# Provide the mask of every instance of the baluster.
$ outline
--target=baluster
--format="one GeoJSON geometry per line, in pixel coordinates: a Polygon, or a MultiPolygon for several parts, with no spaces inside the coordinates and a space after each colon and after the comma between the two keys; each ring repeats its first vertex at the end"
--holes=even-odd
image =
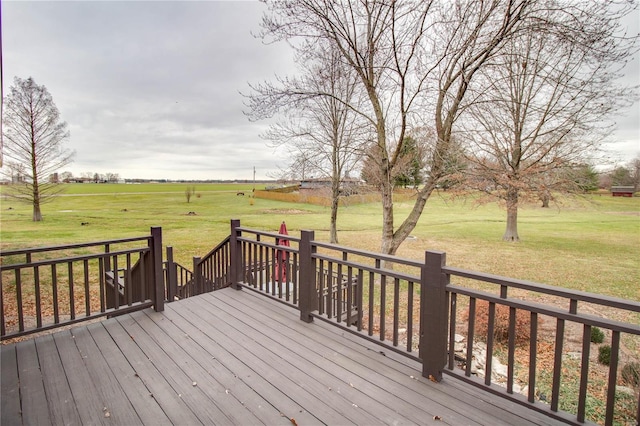
{"type": "Polygon", "coordinates": [[[90,317],[91,313],[91,301],[89,273],[89,260],[84,258],[83,263],[83,273],[84,281],[85,303],[85,315],[90,317]]]}
{"type": "Polygon", "coordinates": [[[538,314],[534,312],[531,312],[530,317],[530,338],[529,361],[529,372],[528,381],[529,385],[528,396],[528,401],[533,404],[535,397],[536,375],[537,353],[537,334],[538,328],[537,326],[538,314]]]}
{"type": "Polygon", "coordinates": [[[75,319],[75,292],[74,285],[73,266],[73,262],[68,262],[68,283],[69,299],[70,317],[71,321],[75,319]]]}

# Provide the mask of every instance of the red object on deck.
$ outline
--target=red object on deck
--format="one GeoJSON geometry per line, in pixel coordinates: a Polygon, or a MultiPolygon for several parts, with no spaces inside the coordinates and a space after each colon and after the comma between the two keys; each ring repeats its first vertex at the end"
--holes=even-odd
{"type": "MultiPolygon", "coordinates": [[[[287,269],[289,258],[289,252],[282,250],[277,250],[276,257],[275,280],[283,282],[286,282],[287,278],[287,269]]],[[[276,238],[276,244],[279,245],[289,247],[290,243],[288,239],[276,238]]],[[[280,224],[279,234],[288,236],[287,228],[284,221],[280,224]]]]}

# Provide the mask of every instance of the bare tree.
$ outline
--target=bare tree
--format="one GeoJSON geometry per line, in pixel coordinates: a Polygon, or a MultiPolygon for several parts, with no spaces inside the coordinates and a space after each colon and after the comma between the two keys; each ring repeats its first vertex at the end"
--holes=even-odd
{"type": "Polygon", "coordinates": [[[453,126],[464,104],[469,84],[475,75],[500,48],[504,40],[516,31],[533,1],[526,0],[516,1],[498,0],[490,2],[464,1],[375,1],[336,2],[329,0],[283,0],[268,2],[269,12],[263,19],[263,37],[290,40],[294,46],[297,38],[314,41],[327,40],[340,52],[343,62],[349,65],[358,77],[359,91],[368,103],[351,107],[365,119],[374,132],[374,144],[369,152],[372,162],[378,169],[375,174],[380,180],[379,189],[382,201],[383,225],[381,243],[381,252],[393,254],[414,228],[431,194],[450,171],[447,160],[451,156],[453,126]],[[424,185],[418,192],[413,209],[396,230],[394,220],[393,193],[395,169],[401,165],[404,139],[413,126],[421,127],[433,119],[437,138],[425,163],[429,172],[424,185]]]}
{"type": "Polygon", "coordinates": [[[69,171],[66,171],[62,173],[60,177],[63,182],[66,183],[73,181],[74,177],[73,173],[69,171]]]}
{"type": "Polygon", "coordinates": [[[58,110],[45,86],[38,86],[32,78],[25,79],[16,78],[9,94],[4,100],[5,106],[3,120],[4,153],[11,161],[24,167],[24,180],[12,186],[11,195],[20,200],[30,203],[33,207],[33,221],[42,221],[41,204],[61,191],[63,187],[48,178],[73,160],[73,153],[63,147],[64,141],[69,138],[66,122],[61,122],[58,110]]]}
{"type": "Polygon", "coordinates": [[[279,112],[284,117],[270,128],[263,136],[275,146],[286,145],[294,160],[290,167],[303,177],[311,173],[331,180],[330,242],[338,243],[337,228],[337,219],[343,178],[351,172],[357,163],[361,151],[362,129],[357,116],[351,108],[358,103],[355,98],[356,79],[351,70],[342,63],[340,54],[327,43],[319,43],[312,46],[308,45],[304,50],[304,57],[299,58],[302,75],[297,78],[281,80],[276,84],[266,83],[252,87],[253,93],[248,97],[251,117],[259,118],[279,112]]]}
{"type": "Polygon", "coordinates": [[[187,203],[190,203],[191,197],[192,199],[193,194],[195,194],[195,186],[193,186],[189,185],[185,190],[185,195],[187,203]]]}
{"type": "MultiPolygon", "coordinates": [[[[597,19],[591,2],[550,0],[543,2],[533,0],[455,1],[440,0],[420,1],[394,1],[390,0],[338,2],[327,0],[267,0],[268,12],[263,18],[263,38],[270,40],[286,40],[299,50],[309,43],[327,41],[341,53],[343,62],[349,65],[358,77],[359,91],[368,102],[351,108],[365,119],[376,135],[369,154],[378,170],[383,218],[381,251],[393,254],[414,228],[432,192],[458,171],[452,166],[460,148],[454,136],[461,115],[476,101],[477,85],[488,84],[482,74],[510,40],[533,31],[553,32],[568,46],[573,45],[595,58],[599,55],[607,55],[607,48],[616,39],[600,40],[592,30],[597,19]],[[414,128],[428,126],[433,123],[435,138],[424,164],[427,174],[411,211],[398,227],[394,224],[393,179],[401,162],[405,138],[414,128]]],[[[616,23],[629,9],[624,7],[618,12],[616,0],[597,2],[602,16],[601,24],[616,23]]]]}
{"type": "Polygon", "coordinates": [[[469,161],[475,166],[469,169],[470,183],[506,204],[507,218],[503,241],[518,241],[518,209],[520,198],[527,197],[548,202],[554,190],[583,192],[583,182],[575,178],[577,166],[587,163],[610,128],[604,123],[630,99],[625,93],[630,89],[615,86],[616,69],[623,64],[634,48],[634,39],[618,38],[620,18],[628,11],[624,8],[612,9],[604,2],[583,3],[575,8],[568,2],[563,11],[550,10],[538,15],[555,26],[533,26],[509,39],[498,55],[479,73],[476,83],[475,102],[468,107],[465,125],[470,143],[467,150],[469,161]],[[568,29],[579,23],[580,32],[568,29]],[[579,22],[573,17],[581,16],[579,22]]]}
{"type": "Polygon", "coordinates": [[[104,176],[105,180],[110,183],[117,183],[120,179],[120,178],[118,173],[106,172],[104,176]]]}

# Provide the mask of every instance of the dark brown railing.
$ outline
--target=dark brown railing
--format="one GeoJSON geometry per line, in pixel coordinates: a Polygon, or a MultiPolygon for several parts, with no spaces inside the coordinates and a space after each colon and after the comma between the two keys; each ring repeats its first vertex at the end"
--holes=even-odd
{"type": "Polygon", "coordinates": [[[167,257],[165,264],[165,277],[167,285],[167,301],[173,301],[224,288],[230,286],[229,267],[230,263],[229,252],[229,236],[202,258],[198,257],[193,257],[193,271],[190,270],[174,261],[173,251],[173,247],[167,247],[166,251],[167,257]]]}
{"type": "Polygon", "coordinates": [[[164,285],[162,277],[162,238],[160,228],[152,228],[149,236],[115,240],[19,250],[0,251],[0,336],[2,340],[87,320],[124,313],[153,306],[159,311],[163,311],[164,299],[164,285]]]}
{"type": "Polygon", "coordinates": [[[302,231],[300,238],[240,227],[239,221],[232,221],[230,248],[232,286],[237,289],[248,288],[298,308],[304,321],[323,320],[422,363],[424,376],[436,381],[442,380],[443,374],[462,380],[568,423],[581,424],[596,419],[604,424],[633,423],[640,420],[638,386],[632,396],[617,389],[623,364],[637,362],[640,345],[640,302],[603,296],[465,270],[447,266],[445,253],[429,251],[421,262],[315,241],[313,231],[302,231]],[[600,367],[594,359],[591,331],[597,327],[609,339],[600,345],[610,345],[609,367],[600,367]],[[507,365],[503,376],[493,372],[498,361],[507,365]],[[592,395],[600,387],[606,388],[604,401],[592,395]],[[602,387],[596,372],[605,369],[602,387]],[[579,351],[567,353],[569,340],[579,351]],[[275,242],[289,241],[288,247],[275,242]],[[601,416],[588,413],[602,410],[601,416]],[[478,365],[480,356],[485,360],[478,365]]]}
{"type": "Polygon", "coordinates": [[[640,303],[446,266],[446,253],[429,251],[421,262],[315,241],[314,231],[301,231],[300,237],[243,228],[238,220],[231,220],[231,235],[202,258],[193,257],[193,272],[173,261],[173,249],[168,247],[163,277],[161,229],[152,227],[151,236],[73,245],[0,252],[1,340],[85,320],[123,313],[152,306],[161,312],[165,298],[171,301],[230,286],[236,289],[250,289],[298,309],[302,321],[322,320],[421,363],[423,376],[439,382],[443,375],[462,380],[568,423],[577,424],[596,421],[606,424],[637,424],[640,414],[639,380],[622,390],[621,373],[640,358],[640,303]],[[608,367],[599,366],[595,352],[608,347],[608,367]],[[606,340],[598,346],[590,341],[595,330],[603,332],[606,340]],[[497,363],[505,364],[503,375],[494,372],[497,363]],[[600,398],[596,392],[606,389],[600,398]]]}
{"type": "Polygon", "coordinates": [[[444,261],[440,272],[444,278],[449,309],[448,354],[446,373],[543,411],[550,411],[566,419],[560,408],[563,397],[570,400],[562,405],[576,407],[569,420],[580,423],[585,422],[590,387],[607,387],[603,418],[605,424],[628,423],[632,419],[640,420],[640,400],[636,383],[635,396],[625,394],[617,388],[623,361],[638,363],[640,344],[640,328],[638,324],[639,302],[571,290],[445,266],[444,261]],[[466,360],[471,358],[473,341],[486,342],[486,354],[485,371],[491,372],[493,359],[497,347],[506,353],[507,376],[498,387],[489,373],[481,380],[473,377],[469,361],[459,369],[454,355],[455,335],[463,330],[466,338],[466,360]],[[607,338],[599,347],[609,346],[607,376],[601,385],[594,383],[597,379],[591,352],[597,346],[591,342],[592,331],[599,328],[607,338]],[[507,337],[503,343],[496,342],[496,329],[501,308],[506,319],[507,337]],[[573,340],[579,340],[579,354],[574,352],[575,362],[565,352],[569,329],[577,331],[571,334],[573,340]],[[467,282],[487,284],[494,288],[493,292],[474,289],[468,283],[465,287],[448,283],[453,279],[463,279],[467,282]],[[627,399],[628,404],[635,407],[628,417],[614,416],[621,407],[620,399],[627,399]],[[514,391],[517,370],[521,370],[522,384],[528,387],[522,396],[514,391]],[[539,357],[546,352],[552,361],[549,365],[537,365],[539,357]],[[547,334],[555,337],[550,343],[540,338],[543,321],[547,334]],[[487,325],[481,324],[486,333],[478,335],[476,323],[482,316],[487,325]],[[529,336],[523,344],[518,344],[516,340],[519,332],[529,336]],[[519,362],[516,356],[517,351],[525,354],[525,362],[519,362]],[[481,302],[486,315],[476,315],[481,302]],[[510,294],[526,291],[526,299],[510,294]],[[606,315],[618,316],[624,320],[607,319],[606,315]],[[460,318],[466,318],[466,325],[459,323],[460,318]],[[541,383],[543,375],[547,381],[541,383]]]}

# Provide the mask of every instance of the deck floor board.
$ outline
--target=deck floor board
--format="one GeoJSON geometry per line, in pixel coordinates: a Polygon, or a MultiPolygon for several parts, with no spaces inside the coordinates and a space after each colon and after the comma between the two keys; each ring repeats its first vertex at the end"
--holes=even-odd
{"type": "Polygon", "coordinates": [[[0,400],[0,422],[2,426],[6,425],[21,424],[20,418],[21,414],[20,399],[16,350],[15,345],[5,346],[1,347],[0,370],[1,377],[0,384],[1,397],[0,400]]]}
{"type": "MultiPolygon", "coordinates": [[[[42,374],[43,384],[46,394],[46,403],[49,409],[51,416],[52,424],[82,424],[78,409],[71,390],[53,335],[46,335],[37,338],[35,342],[42,374]]],[[[24,399],[22,391],[20,399],[24,399]]]]}
{"type": "Polygon", "coordinates": [[[135,341],[135,337],[122,327],[116,318],[108,321],[103,322],[105,328],[112,338],[120,351],[122,351],[124,358],[133,368],[135,377],[139,378],[147,389],[149,398],[155,400],[169,419],[172,424],[197,424],[201,423],[198,418],[187,405],[172,388],[164,374],[166,370],[160,371],[151,363],[149,359],[140,348],[135,341]]]}
{"type": "MultiPolygon", "coordinates": [[[[420,423],[426,418],[443,415],[458,424],[475,424],[472,419],[461,416],[444,406],[431,404],[418,394],[417,398],[407,397],[407,393],[402,384],[390,380],[376,360],[366,356],[359,358],[359,352],[347,350],[339,353],[327,346],[324,336],[317,333],[317,327],[305,325],[294,318],[278,317],[278,311],[261,312],[254,310],[247,310],[248,322],[255,325],[253,331],[258,334],[263,334],[271,340],[266,343],[271,347],[279,340],[289,342],[286,351],[291,351],[298,356],[290,358],[302,369],[310,362],[314,367],[308,370],[313,374],[313,380],[325,383],[325,390],[330,389],[349,401],[349,404],[367,408],[369,412],[388,424],[402,420],[406,423],[420,423]]],[[[229,316],[241,309],[239,301],[221,294],[228,305],[223,305],[224,315],[229,316]]],[[[408,374],[402,377],[402,383],[408,383],[414,379],[408,374]]],[[[248,323],[245,327],[245,332],[251,333],[248,323]]],[[[246,306],[256,307],[244,299],[246,306]]]]}
{"type": "Polygon", "coordinates": [[[260,341],[259,351],[261,360],[281,370],[287,377],[309,392],[311,396],[325,404],[314,404],[312,410],[317,416],[326,411],[325,405],[332,407],[341,418],[357,424],[381,424],[381,419],[376,416],[375,410],[367,411],[361,410],[353,397],[356,392],[347,386],[340,386],[340,382],[330,376],[323,370],[309,365],[309,359],[304,358],[305,354],[311,355],[310,350],[303,350],[302,355],[294,352],[291,348],[298,343],[288,339],[278,339],[279,330],[270,328],[270,323],[258,323],[252,320],[253,327],[247,325],[239,318],[235,318],[229,312],[222,310],[214,311],[211,305],[200,299],[202,311],[209,313],[213,319],[225,329],[234,329],[240,335],[246,336],[241,344],[247,349],[256,342],[260,341]]]}
{"type": "Polygon", "coordinates": [[[31,397],[23,400],[21,409],[24,419],[25,424],[31,424],[44,425],[51,424],[51,420],[46,400],[46,395],[42,378],[38,357],[34,340],[29,340],[18,343],[16,346],[21,391],[31,397]]]}
{"type": "MultiPolygon", "coordinates": [[[[151,393],[139,377],[102,324],[98,323],[83,327],[79,327],[72,330],[77,339],[83,342],[79,347],[84,347],[92,357],[94,349],[101,354],[93,361],[96,368],[97,377],[104,377],[103,374],[110,375],[112,379],[116,380],[123,393],[117,398],[127,398],[141,422],[147,424],[156,424],[160,426],[172,424],[169,419],[155,399],[151,397],[151,393]],[[103,367],[97,366],[101,361],[105,362],[103,367]],[[91,345],[96,345],[93,349],[87,349],[91,345]]],[[[108,401],[115,403],[116,399],[108,401]]]]}
{"type": "Polygon", "coordinates": [[[227,358],[230,354],[222,354],[211,344],[207,342],[210,338],[195,328],[193,324],[187,322],[173,311],[170,317],[163,314],[158,315],[152,311],[143,312],[162,330],[168,335],[199,365],[201,370],[206,370],[206,375],[216,380],[224,389],[225,394],[229,395],[248,410],[260,423],[290,425],[290,421],[286,419],[264,398],[254,389],[238,378],[237,374],[220,362],[220,358],[227,358]]]}
{"type": "Polygon", "coordinates": [[[254,292],[226,289],[166,304],[164,312],[158,313],[150,309],[2,346],[2,425],[25,424],[148,424],[267,424],[292,425],[322,424],[551,425],[560,424],[549,417],[447,377],[440,384],[421,377],[418,363],[321,321],[308,324],[300,321],[298,311],[254,292]]]}

